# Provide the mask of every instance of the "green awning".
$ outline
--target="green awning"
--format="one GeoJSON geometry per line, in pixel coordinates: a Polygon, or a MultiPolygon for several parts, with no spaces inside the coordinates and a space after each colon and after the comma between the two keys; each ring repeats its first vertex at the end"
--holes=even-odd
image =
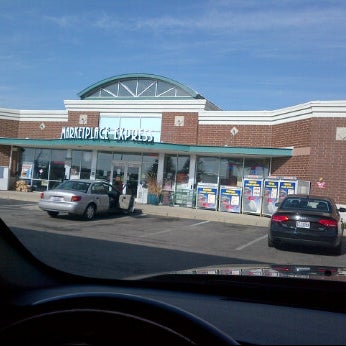
{"type": "Polygon", "coordinates": [[[117,151],[138,152],[172,153],[183,154],[194,154],[210,156],[237,156],[241,157],[245,156],[268,157],[292,157],[293,148],[274,148],[252,147],[209,146],[188,145],[152,142],[152,143],[128,141],[115,141],[111,139],[107,140],[79,139],[28,139],[6,138],[0,138],[0,145],[20,147],[32,147],[39,148],[62,149],[87,150],[117,151]]]}

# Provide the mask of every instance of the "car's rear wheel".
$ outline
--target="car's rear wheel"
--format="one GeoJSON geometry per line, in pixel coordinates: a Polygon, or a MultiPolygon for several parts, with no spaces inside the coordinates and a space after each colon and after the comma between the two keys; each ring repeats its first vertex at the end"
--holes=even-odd
{"type": "Polygon", "coordinates": [[[336,247],[332,249],[332,254],[336,256],[340,256],[342,253],[342,241],[340,241],[339,245],[336,247]]]}
{"type": "Polygon", "coordinates": [[[273,248],[271,247],[275,247],[274,243],[273,242],[269,237],[268,235],[268,247],[273,248]]]}
{"type": "Polygon", "coordinates": [[[51,217],[57,217],[59,213],[60,212],[51,211],[47,211],[48,215],[51,217]]]}
{"type": "Polygon", "coordinates": [[[92,220],[95,216],[96,212],[96,208],[94,204],[89,204],[85,210],[84,215],[83,215],[86,220],[92,220]]]}

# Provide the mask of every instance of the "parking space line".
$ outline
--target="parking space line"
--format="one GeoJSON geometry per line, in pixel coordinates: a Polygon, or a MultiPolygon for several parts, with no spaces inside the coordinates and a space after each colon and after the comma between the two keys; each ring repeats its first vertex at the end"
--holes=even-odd
{"type": "Polygon", "coordinates": [[[168,233],[172,231],[172,229],[167,229],[167,230],[155,232],[149,233],[142,235],[139,236],[139,238],[142,238],[150,236],[155,235],[166,233],[168,233]]]}
{"type": "Polygon", "coordinates": [[[267,238],[267,235],[263,235],[265,236],[262,236],[249,242],[248,243],[241,246],[235,249],[235,250],[239,251],[244,249],[245,248],[250,246],[257,242],[258,242],[267,238]]]}
{"type": "Polygon", "coordinates": [[[211,221],[202,221],[204,222],[200,222],[195,224],[190,225],[190,227],[193,227],[208,223],[211,221]]]}

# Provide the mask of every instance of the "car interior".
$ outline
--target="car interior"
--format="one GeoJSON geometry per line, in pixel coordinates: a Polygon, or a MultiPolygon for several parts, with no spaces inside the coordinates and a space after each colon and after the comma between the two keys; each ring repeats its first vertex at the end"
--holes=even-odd
{"type": "Polygon", "coordinates": [[[326,202],[319,202],[317,205],[317,209],[323,211],[327,211],[325,212],[329,211],[329,210],[328,206],[326,202]]]}

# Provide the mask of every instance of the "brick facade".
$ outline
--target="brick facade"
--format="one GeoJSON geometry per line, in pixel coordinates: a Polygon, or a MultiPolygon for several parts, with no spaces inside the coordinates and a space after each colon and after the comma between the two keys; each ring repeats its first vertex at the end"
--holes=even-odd
{"type": "Polygon", "coordinates": [[[173,113],[162,113],[161,134],[161,141],[167,143],[183,144],[192,145],[196,145],[198,141],[198,133],[199,129],[198,124],[198,113],[184,113],[177,112],[173,113]],[[178,120],[183,120],[183,126],[178,126],[175,121],[178,120]]]}
{"type": "Polygon", "coordinates": [[[13,120],[1,120],[0,123],[0,137],[8,137],[17,138],[18,136],[19,121],[13,120]]]}
{"type": "MultiPolygon", "coordinates": [[[[13,138],[20,138],[43,139],[55,139],[60,138],[61,132],[62,127],[67,126],[75,127],[78,126],[82,126],[97,127],[99,124],[99,112],[68,112],[68,122],[64,121],[31,121],[13,122],[12,128],[13,128],[12,132],[16,134],[13,138]],[[80,124],[80,114],[87,115],[87,124],[85,125],[80,124]],[[40,128],[41,124],[44,124],[44,128],[40,128]]],[[[12,137],[8,131],[4,137],[12,137]]],[[[7,125],[9,129],[11,125],[7,125]]]]}
{"type": "Polygon", "coordinates": [[[346,127],[346,118],[311,118],[274,125],[197,125],[197,115],[193,114],[164,113],[162,123],[162,138],[164,142],[184,144],[190,144],[213,146],[281,148],[279,147],[294,147],[293,158],[273,158],[271,170],[272,175],[281,176],[293,176],[301,180],[311,181],[311,193],[320,195],[333,196],[337,201],[346,203],[346,186],[343,182],[346,166],[346,141],[336,140],[336,127],[346,127]],[[174,125],[174,118],[178,115],[185,115],[186,126],[179,127],[174,125]],[[322,189],[318,187],[317,182],[321,177],[326,183],[326,187],[322,189]],[[229,132],[234,126],[239,132],[234,136],[229,132]]]}
{"type": "MultiPolygon", "coordinates": [[[[98,127],[99,125],[100,113],[98,112],[84,112],[86,111],[81,112],[77,112],[69,111],[68,114],[68,123],[64,126],[79,126],[98,127]],[[82,115],[86,115],[87,117],[87,123],[84,125],[80,123],[80,116],[82,115]]],[[[61,132],[61,128],[60,126],[60,130],[61,132]]],[[[59,135],[60,137],[60,133],[59,131],[59,135]]]]}
{"type": "Polygon", "coordinates": [[[61,131],[62,126],[66,126],[66,122],[48,122],[42,121],[40,122],[27,121],[23,122],[20,122],[18,132],[18,138],[42,139],[52,139],[59,138],[61,131]],[[44,129],[41,129],[39,125],[44,124],[44,129]]]}
{"type": "Polygon", "coordinates": [[[243,125],[200,125],[198,132],[198,144],[201,145],[226,146],[239,147],[270,147],[271,137],[271,126],[257,126],[251,125],[247,126],[243,125]],[[230,131],[234,127],[238,130],[237,134],[233,136],[230,131]]]}
{"type": "MultiPolygon", "coordinates": [[[[346,160],[346,140],[336,140],[336,131],[338,127],[346,128],[346,117],[310,117],[306,119],[281,123],[276,125],[221,125],[217,124],[213,125],[199,124],[199,112],[162,112],[161,142],[188,145],[271,148],[294,147],[292,158],[273,158],[271,170],[272,175],[283,176],[294,176],[301,180],[311,181],[311,193],[333,196],[338,203],[346,203],[346,185],[344,179],[346,160]],[[317,182],[321,177],[326,183],[326,189],[317,188],[317,182]],[[234,126],[239,132],[233,136],[230,131],[234,126]],[[177,119],[183,120],[183,124],[177,123],[177,119]]],[[[60,138],[62,126],[84,126],[95,127],[99,126],[100,112],[69,111],[68,120],[56,121],[32,121],[0,120],[0,137],[43,139],[55,139],[60,138]],[[87,115],[87,123],[83,125],[80,121],[80,115],[87,115]],[[43,122],[45,128],[40,127],[43,122]]],[[[10,146],[0,146],[0,165],[8,166],[10,162],[10,146]]],[[[13,161],[19,160],[14,154],[13,161]]]]}
{"type": "Polygon", "coordinates": [[[11,149],[9,146],[0,146],[0,166],[9,166],[10,161],[10,157],[11,149]]]}

